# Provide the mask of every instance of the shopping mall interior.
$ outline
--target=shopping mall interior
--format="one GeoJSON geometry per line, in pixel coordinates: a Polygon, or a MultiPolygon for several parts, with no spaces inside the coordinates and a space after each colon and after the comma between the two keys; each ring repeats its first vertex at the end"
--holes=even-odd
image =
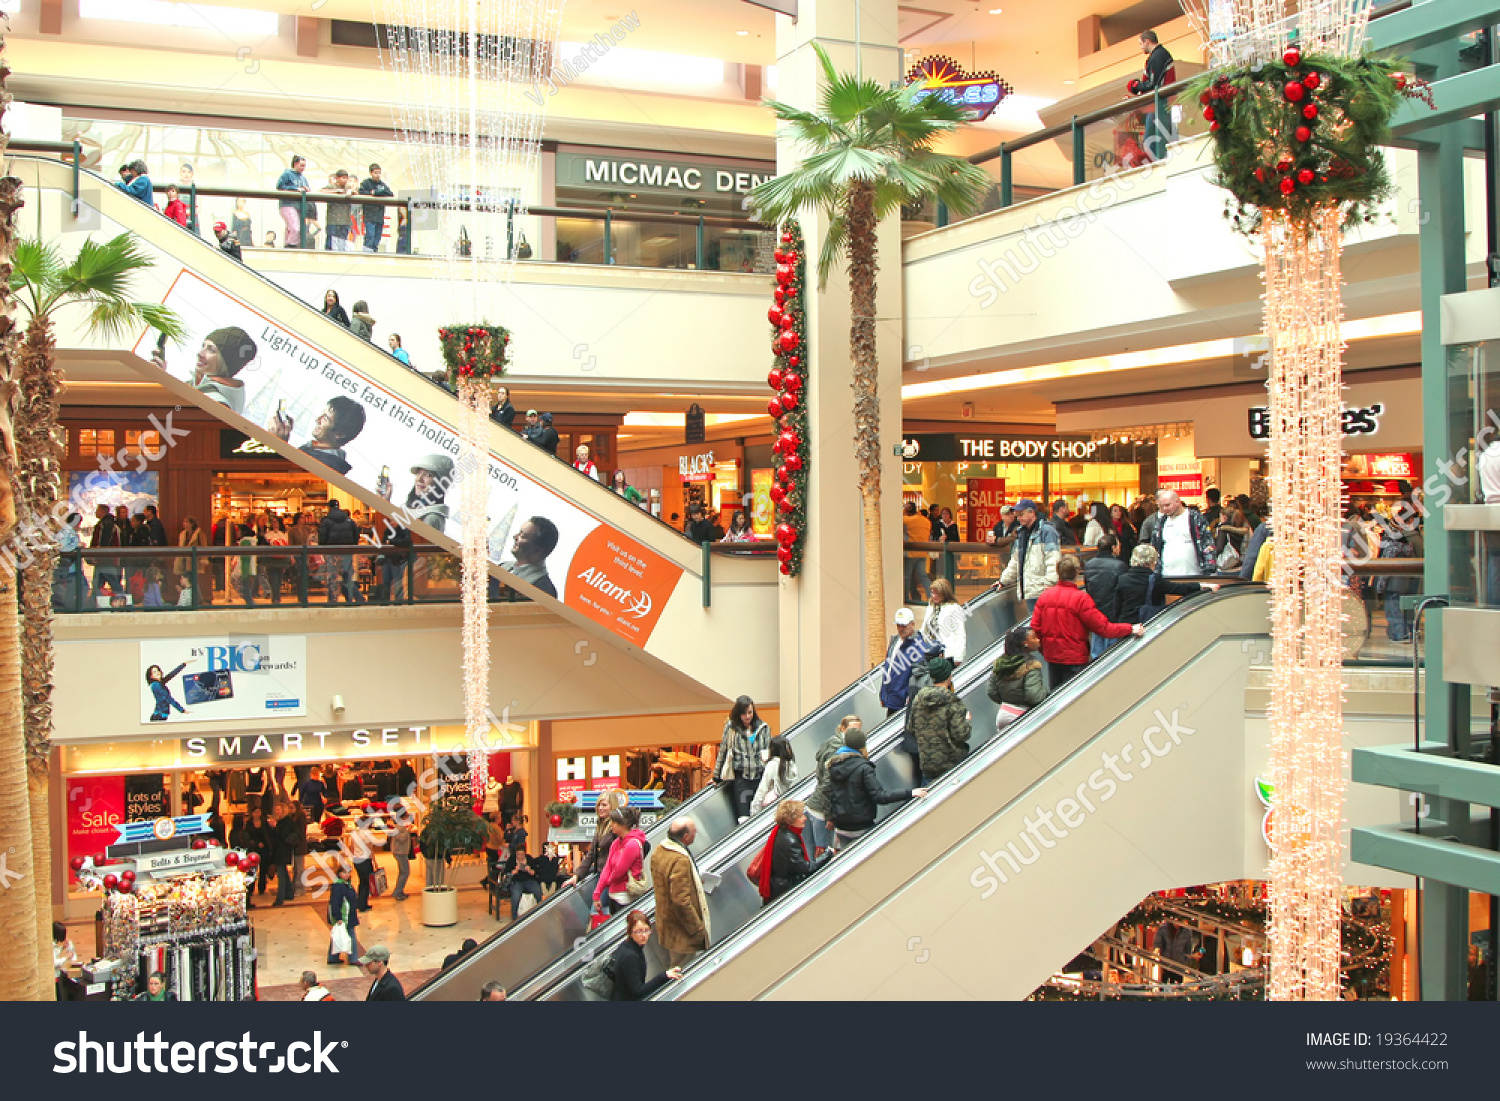
{"type": "MultiPolygon", "coordinates": [[[[1223,0],[571,0],[483,5],[384,0],[0,0],[9,19],[6,175],[20,181],[12,356],[42,356],[61,388],[53,433],[24,402],[13,429],[30,482],[4,560],[22,587],[22,652],[50,710],[13,725],[15,815],[0,815],[0,847],[32,854],[29,901],[3,891],[6,936],[56,923],[53,974],[6,979],[9,995],[85,1001],[150,996],[154,971],[179,1001],[304,1000],[313,992],[366,999],[377,945],[411,1001],[599,999],[597,960],[632,950],[627,910],[655,918],[640,997],[661,1000],[1257,1000],[1285,996],[1286,900],[1318,835],[1335,965],[1320,997],[1394,1001],[1496,1000],[1500,909],[1500,382],[1500,78],[1497,0],[1348,0],[1354,46],[1285,98],[1364,120],[1354,57],[1410,95],[1378,94],[1384,179],[1333,234],[1332,310],[1315,328],[1343,374],[1333,376],[1321,565],[1272,517],[1312,515],[1299,490],[1314,418],[1286,414],[1292,325],[1270,336],[1275,232],[1237,221],[1223,156],[1235,103],[1225,42],[1274,37],[1273,69],[1301,72],[1316,35],[1291,1],[1272,30],[1247,32],[1223,0]],[[1332,800],[1312,825],[1278,737],[1301,724],[1296,620],[1280,613],[1278,580],[1331,612],[1319,658],[1333,743],[1317,766],[1332,800]],[[858,90],[948,120],[926,137],[839,159],[795,139],[857,140],[812,115],[846,109],[858,90]],[[1085,591],[1079,657],[1049,617],[1032,654],[1025,624],[1053,585],[1085,591]],[[821,176],[830,205],[796,204],[821,176]]],[[[1342,179],[1290,168],[1271,202],[1342,179]]]]}

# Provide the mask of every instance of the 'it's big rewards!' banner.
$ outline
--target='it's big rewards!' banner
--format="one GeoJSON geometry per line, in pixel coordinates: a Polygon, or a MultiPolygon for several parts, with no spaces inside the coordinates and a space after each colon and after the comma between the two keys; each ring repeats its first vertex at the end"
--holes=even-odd
{"type": "MultiPolygon", "coordinates": [[[[185,268],[174,281],[163,302],[182,318],[190,334],[183,346],[159,345],[156,331],[148,330],[135,345],[135,353],[316,460],[396,506],[396,517],[424,523],[457,542],[462,536],[460,446],[455,430],[431,418],[370,377],[276,324],[272,319],[185,268]]],[[[683,569],[545,487],[518,468],[490,455],[487,462],[489,559],[535,591],[556,598],[638,646],[645,646],[683,569]]]]}

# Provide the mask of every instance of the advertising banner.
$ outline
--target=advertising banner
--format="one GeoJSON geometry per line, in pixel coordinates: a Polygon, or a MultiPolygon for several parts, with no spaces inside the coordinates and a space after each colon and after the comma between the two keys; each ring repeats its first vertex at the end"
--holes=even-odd
{"type": "Polygon", "coordinates": [[[125,780],[122,775],[72,777],[67,779],[67,805],[68,859],[102,855],[118,836],[117,826],[126,820],[125,780]]]}
{"type": "Polygon", "coordinates": [[[1200,459],[1160,459],[1158,463],[1158,490],[1175,490],[1184,503],[1191,505],[1199,505],[1203,503],[1204,483],[1200,459]]]}
{"type": "MultiPolygon", "coordinates": [[[[462,536],[460,442],[454,429],[427,416],[381,384],[284,329],[246,303],[183,268],[163,301],[183,318],[190,335],[184,345],[159,347],[156,332],[148,330],[135,345],[135,353],[339,474],[392,503],[393,523],[420,521],[457,542],[462,536]]],[[[521,470],[490,455],[486,472],[489,495],[486,520],[490,560],[536,591],[559,600],[631,642],[644,647],[683,570],[536,481],[521,470]]],[[[384,538],[392,531],[387,524],[376,533],[384,538]]]]}
{"type": "Polygon", "coordinates": [[[991,531],[1000,518],[1000,509],[1005,502],[1005,479],[981,478],[970,478],[966,484],[966,503],[967,513],[965,542],[984,543],[986,534],[991,531]]]}
{"type": "Polygon", "coordinates": [[[141,724],[247,720],[275,716],[301,716],[307,714],[306,637],[293,635],[263,636],[238,635],[205,638],[144,640],[140,643],[140,720],[141,724]]]}
{"type": "Polygon", "coordinates": [[[750,519],[753,533],[760,538],[773,538],[775,525],[773,503],[770,496],[770,490],[774,482],[774,471],[766,468],[751,470],[752,511],[750,519]]]}
{"type": "Polygon", "coordinates": [[[126,821],[148,821],[170,816],[171,812],[168,801],[164,774],[160,773],[128,774],[124,779],[126,821]]]}

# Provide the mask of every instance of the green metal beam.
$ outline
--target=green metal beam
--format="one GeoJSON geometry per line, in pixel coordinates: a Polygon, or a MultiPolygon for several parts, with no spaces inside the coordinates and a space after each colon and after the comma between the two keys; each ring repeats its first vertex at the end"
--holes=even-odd
{"type": "Polygon", "coordinates": [[[1424,753],[1414,752],[1410,746],[1395,746],[1355,748],[1351,757],[1351,776],[1355,782],[1419,793],[1434,797],[1500,808],[1500,770],[1491,765],[1446,756],[1448,746],[1429,742],[1424,753]]]}
{"type": "MultiPolygon", "coordinates": [[[[1462,135],[1461,140],[1466,154],[1482,156],[1485,148],[1484,139],[1484,123],[1478,119],[1466,119],[1460,122],[1448,124],[1454,132],[1462,135]]],[[[1442,138],[1441,128],[1408,131],[1388,143],[1396,147],[1412,149],[1436,143],[1442,138]]]]}
{"type": "Polygon", "coordinates": [[[1434,81],[1432,87],[1436,110],[1429,109],[1426,104],[1416,100],[1406,100],[1399,107],[1393,119],[1393,132],[1401,137],[1417,131],[1434,129],[1446,123],[1459,121],[1500,107],[1500,65],[1482,68],[1434,81]]]}
{"type": "Polygon", "coordinates": [[[1413,833],[1401,826],[1357,827],[1351,830],[1350,858],[1354,861],[1424,878],[1472,891],[1493,894],[1500,893],[1500,855],[1489,850],[1413,833]]]}
{"type": "Polygon", "coordinates": [[[1495,0],[1424,0],[1403,11],[1374,20],[1369,24],[1368,41],[1372,49],[1380,52],[1397,50],[1407,53],[1475,31],[1500,22],[1500,3],[1495,0]]]}

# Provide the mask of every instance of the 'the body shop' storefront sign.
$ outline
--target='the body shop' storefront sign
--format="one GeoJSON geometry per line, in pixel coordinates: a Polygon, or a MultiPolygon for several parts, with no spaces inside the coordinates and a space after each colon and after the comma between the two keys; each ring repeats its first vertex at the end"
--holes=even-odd
{"type": "Polygon", "coordinates": [[[899,456],[908,462],[934,461],[943,462],[963,461],[974,462],[1077,462],[1093,460],[1098,446],[1097,441],[1089,437],[1047,436],[1005,435],[917,435],[904,437],[899,456]]]}

